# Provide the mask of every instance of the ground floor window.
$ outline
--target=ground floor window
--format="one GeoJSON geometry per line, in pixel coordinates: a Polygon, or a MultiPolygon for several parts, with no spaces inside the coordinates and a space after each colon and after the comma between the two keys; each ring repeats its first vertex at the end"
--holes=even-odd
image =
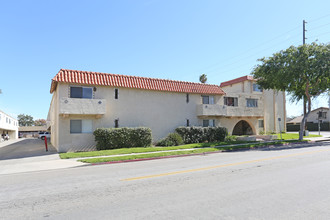
{"type": "Polygon", "coordinates": [[[215,127],[215,120],[214,119],[211,119],[207,120],[203,120],[203,127],[215,127]]]}
{"type": "Polygon", "coordinates": [[[94,121],[90,120],[70,120],[70,133],[91,133],[93,132],[92,123],[94,121]]]}
{"type": "Polygon", "coordinates": [[[264,128],[264,120],[258,120],[259,124],[259,128],[264,128]]]}

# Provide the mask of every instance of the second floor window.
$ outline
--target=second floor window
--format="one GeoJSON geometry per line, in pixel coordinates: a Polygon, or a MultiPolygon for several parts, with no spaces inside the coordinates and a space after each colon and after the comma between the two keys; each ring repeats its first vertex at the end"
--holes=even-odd
{"type": "Polygon", "coordinates": [[[79,98],[92,99],[93,97],[93,88],[89,87],[70,87],[70,98],[79,98]]]}
{"type": "Polygon", "coordinates": [[[246,99],[247,101],[247,107],[258,107],[258,100],[256,99],[246,99]]]}
{"type": "Polygon", "coordinates": [[[319,112],[318,115],[319,119],[326,119],[327,118],[326,114],[328,113],[326,112],[319,112]]]}
{"type": "Polygon", "coordinates": [[[202,96],[202,100],[203,104],[214,104],[214,96],[202,96]]]}
{"type": "Polygon", "coordinates": [[[253,85],[253,91],[260,92],[264,91],[263,90],[261,86],[255,83],[253,85]]]}
{"type": "Polygon", "coordinates": [[[238,98],[234,97],[224,97],[224,105],[231,106],[238,106],[238,98]]]}

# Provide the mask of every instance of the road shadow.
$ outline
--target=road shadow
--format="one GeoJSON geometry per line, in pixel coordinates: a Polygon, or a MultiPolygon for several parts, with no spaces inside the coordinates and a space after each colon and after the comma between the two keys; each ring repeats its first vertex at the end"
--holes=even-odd
{"type": "Polygon", "coordinates": [[[10,144],[6,146],[0,148],[0,160],[3,160],[16,159],[34,157],[43,156],[47,155],[58,154],[58,153],[54,147],[49,143],[48,144],[48,152],[46,152],[45,147],[44,141],[39,139],[34,139],[28,138],[30,139],[25,139],[21,141],[10,144]]]}

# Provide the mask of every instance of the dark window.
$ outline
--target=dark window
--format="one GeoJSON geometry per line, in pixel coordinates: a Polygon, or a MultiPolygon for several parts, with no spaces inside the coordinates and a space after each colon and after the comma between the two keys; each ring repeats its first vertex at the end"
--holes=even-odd
{"type": "Polygon", "coordinates": [[[70,87],[70,98],[81,98],[92,99],[93,97],[93,88],[85,87],[70,87]]]}
{"type": "Polygon", "coordinates": [[[319,119],[326,119],[327,117],[326,116],[327,112],[320,112],[322,111],[318,112],[319,119]]]}
{"type": "Polygon", "coordinates": [[[215,125],[215,120],[213,119],[209,119],[211,120],[203,120],[203,127],[214,127],[215,125]]]}
{"type": "Polygon", "coordinates": [[[224,104],[228,106],[238,106],[238,98],[232,97],[224,97],[224,104]]]}
{"type": "Polygon", "coordinates": [[[264,91],[263,90],[261,86],[255,83],[253,85],[253,91],[260,92],[264,91]]]}
{"type": "Polygon", "coordinates": [[[119,119],[115,119],[115,128],[118,128],[119,126],[119,119]]]}
{"type": "Polygon", "coordinates": [[[258,100],[256,99],[246,99],[247,101],[247,107],[258,107],[258,100]]]}
{"type": "Polygon", "coordinates": [[[70,133],[91,133],[93,132],[92,127],[93,121],[91,120],[70,120],[70,133]]]}
{"type": "Polygon", "coordinates": [[[187,92],[186,97],[186,102],[189,103],[189,94],[187,92]]]}
{"type": "Polygon", "coordinates": [[[203,104],[214,104],[214,96],[202,96],[202,100],[203,104]]]}
{"type": "Polygon", "coordinates": [[[188,118],[186,121],[186,126],[189,127],[190,126],[190,122],[188,118]]]}
{"type": "Polygon", "coordinates": [[[118,89],[115,89],[115,99],[118,99],[118,89]]]}
{"type": "Polygon", "coordinates": [[[264,128],[264,120],[259,120],[259,128],[264,128]]]}
{"type": "Polygon", "coordinates": [[[82,133],[82,120],[70,120],[70,133],[82,133]]]}

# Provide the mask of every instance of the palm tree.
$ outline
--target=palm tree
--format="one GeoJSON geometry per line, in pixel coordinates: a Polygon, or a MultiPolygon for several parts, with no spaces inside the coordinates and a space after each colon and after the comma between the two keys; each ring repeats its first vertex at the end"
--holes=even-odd
{"type": "Polygon", "coordinates": [[[207,75],[206,74],[202,74],[201,76],[200,74],[199,81],[202,83],[206,83],[207,79],[207,75]]]}

